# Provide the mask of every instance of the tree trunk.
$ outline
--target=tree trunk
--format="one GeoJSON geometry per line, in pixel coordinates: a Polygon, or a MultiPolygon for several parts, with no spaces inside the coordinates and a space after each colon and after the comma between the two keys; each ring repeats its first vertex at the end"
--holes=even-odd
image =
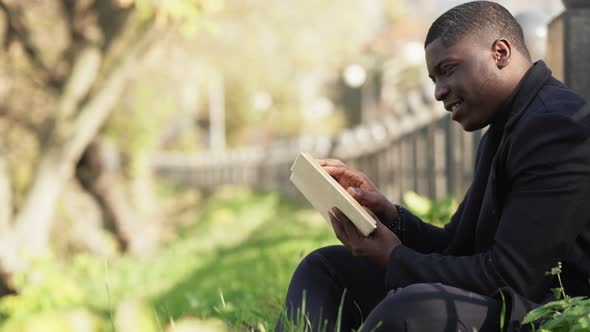
{"type": "Polygon", "coordinates": [[[159,206],[157,203],[157,196],[155,186],[152,159],[149,157],[152,155],[143,149],[142,151],[138,151],[131,157],[135,160],[133,162],[135,166],[131,176],[131,186],[134,199],[134,205],[141,216],[142,216],[156,226],[155,223],[161,219],[160,214],[159,206]]]}
{"type": "MultiPolygon", "coordinates": [[[[29,257],[38,256],[48,250],[49,232],[58,197],[66,181],[70,180],[75,165],[88,145],[96,135],[112,110],[123,90],[124,86],[139,58],[151,42],[153,30],[149,28],[143,37],[121,60],[107,76],[100,87],[76,113],[70,108],[74,100],[61,100],[54,129],[45,140],[45,148],[38,166],[38,170],[25,201],[16,218],[14,230],[5,234],[0,240],[0,270],[10,274],[24,268],[29,257]]],[[[97,64],[96,57],[98,50],[92,47],[88,52],[83,51],[81,57],[74,67],[83,67],[97,64]]],[[[80,92],[80,87],[67,84],[73,89],[64,91],[63,98],[75,98],[81,99],[88,94],[80,92]]],[[[76,77],[70,77],[70,82],[84,82],[88,92],[95,79],[76,77]]],[[[95,75],[98,71],[88,70],[77,70],[71,71],[80,75],[95,75]]]]}
{"type": "Polygon", "coordinates": [[[65,241],[61,245],[70,252],[82,252],[101,257],[112,257],[119,253],[119,246],[116,239],[109,229],[104,227],[104,217],[101,208],[94,197],[83,188],[79,182],[74,179],[68,182],[62,193],[60,204],[63,208],[66,219],[64,223],[57,220],[58,226],[53,231],[54,236],[57,233],[61,241],[65,241]]]}
{"type": "MultiPolygon", "coordinates": [[[[1,152],[0,155],[0,237],[7,233],[9,231],[12,214],[12,206],[11,183],[6,161],[1,152]]],[[[5,295],[14,293],[11,286],[9,277],[0,270],[0,297],[5,295]]],[[[0,242],[0,250],[4,249],[4,247],[0,242]]]]}
{"type": "Polygon", "coordinates": [[[154,224],[142,217],[133,206],[125,189],[120,180],[118,162],[118,153],[115,148],[102,141],[96,141],[87,148],[78,167],[77,176],[84,188],[97,200],[106,216],[113,223],[116,234],[123,247],[133,255],[142,256],[152,254],[158,244],[154,224]]]}
{"type": "Polygon", "coordinates": [[[5,233],[9,230],[12,217],[12,202],[11,181],[7,163],[5,159],[1,150],[0,151],[0,236],[5,233]]]}
{"type": "Polygon", "coordinates": [[[32,255],[43,254],[48,248],[48,237],[50,229],[50,221],[53,217],[55,208],[59,194],[71,171],[73,164],[62,161],[60,149],[52,149],[44,154],[38,166],[33,185],[26,198],[15,221],[14,232],[12,236],[18,240],[19,247],[17,254],[32,255]]]}

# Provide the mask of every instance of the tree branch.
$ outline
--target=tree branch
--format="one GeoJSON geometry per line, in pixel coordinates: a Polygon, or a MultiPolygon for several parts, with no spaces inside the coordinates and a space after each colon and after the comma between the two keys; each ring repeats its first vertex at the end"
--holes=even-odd
{"type": "Polygon", "coordinates": [[[62,12],[63,12],[66,24],[68,28],[69,34],[72,39],[76,32],[74,21],[75,13],[75,1],[73,0],[62,0],[61,3],[62,12]]]}
{"type": "Polygon", "coordinates": [[[54,79],[50,70],[45,64],[39,51],[33,42],[28,29],[22,20],[18,9],[9,7],[3,0],[0,0],[0,9],[5,13],[7,25],[6,38],[4,42],[4,47],[7,48],[14,41],[18,41],[23,48],[27,57],[34,67],[41,73],[43,81],[54,87],[60,85],[54,79]]]}
{"type": "Polygon", "coordinates": [[[72,72],[69,79],[66,84],[59,101],[58,112],[56,116],[58,122],[67,121],[75,113],[80,102],[88,93],[96,79],[101,65],[102,56],[98,48],[91,46],[81,50],[73,66],[72,72]]]}
{"type": "Polygon", "coordinates": [[[142,37],[121,59],[112,69],[103,84],[81,109],[77,118],[76,122],[64,148],[66,159],[76,160],[80,158],[84,150],[95,136],[104,123],[124,89],[124,85],[131,74],[140,57],[145,53],[154,40],[156,33],[156,28],[153,21],[146,29],[142,37]]]}
{"type": "Polygon", "coordinates": [[[28,117],[24,116],[20,116],[11,112],[5,107],[0,106],[0,117],[6,118],[10,124],[19,126],[23,128],[32,132],[35,136],[39,136],[39,129],[35,123],[28,117]]]}
{"type": "Polygon", "coordinates": [[[72,68],[76,53],[86,40],[83,35],[76,26],[76,0],[61,0],[61,10],[68,33],[70,41],[69,45],[62,50],[55,68],[54,76],[63,82],[70,74],[72,68]]]}

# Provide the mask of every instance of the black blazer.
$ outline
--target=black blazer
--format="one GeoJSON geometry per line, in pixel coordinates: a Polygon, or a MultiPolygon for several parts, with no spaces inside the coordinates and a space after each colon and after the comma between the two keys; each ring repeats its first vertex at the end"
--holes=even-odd
{"type": "Polygon", "coordinates": [[[490,296],[500,289],[510,289],[514,296],[536,302],[543,301],[555,285],[555,277],[544,275],[561,260],[563,266],[563,279],[566,293],[573,296],[590,294],[590,106],[580,96],[551,76],[550,70],[540,61],[531,67],[520,83],[509,105],[497,116],[484,136],[479,146],[473,182],[458,209],[444,229],[424,223],[408,211],[404,211],[404,231],[399,235],[404,244],[393,250],[387,269],[385,284],[391,289],[422,282],[439,283],[490,296]]]}

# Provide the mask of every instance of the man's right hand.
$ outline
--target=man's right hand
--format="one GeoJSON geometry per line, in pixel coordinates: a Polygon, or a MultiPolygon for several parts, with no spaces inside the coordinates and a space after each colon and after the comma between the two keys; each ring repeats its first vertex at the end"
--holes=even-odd
{"type": "Polygon", "coordinates": [[[349,167],[339,160],[333,159],[320,159],[319,163],[342,187],[346,189],[355,200],[360,204],[368,208],[383,222],[387,225],[392,222],[397,218],[397,209],[394,204],[389,201],[383,194],[379,192],[377,188],[365,174],[349,167]]]}

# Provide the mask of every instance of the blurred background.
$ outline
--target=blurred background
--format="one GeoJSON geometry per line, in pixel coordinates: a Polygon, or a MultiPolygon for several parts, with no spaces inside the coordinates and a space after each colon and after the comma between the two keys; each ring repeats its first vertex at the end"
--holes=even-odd
{"type": "MultiPolygon", "coordinates": [[[[465,1],[397,0],[302,0],[295,2],[269,0],[0,0],[0,331],[272,331],[293,269],[304,255],[319,246],[337,243],[328,226],[289,183],[290,165],[301,150],[318,157],[337,157],[366,172],[391,200],[408,205],[427,220],[440,225],[447,221],[470,180],[474,151],[482,133],[467,134],[449,120],[442,106],[435,102],[425,67],[423,41],[430,23],[445,10],[465,1]]],[[[548,23],[565,10],[560,0],[516,1],[499,1],[514,13],[523,27],[534,60],[546,58],[548,23]]]]}

